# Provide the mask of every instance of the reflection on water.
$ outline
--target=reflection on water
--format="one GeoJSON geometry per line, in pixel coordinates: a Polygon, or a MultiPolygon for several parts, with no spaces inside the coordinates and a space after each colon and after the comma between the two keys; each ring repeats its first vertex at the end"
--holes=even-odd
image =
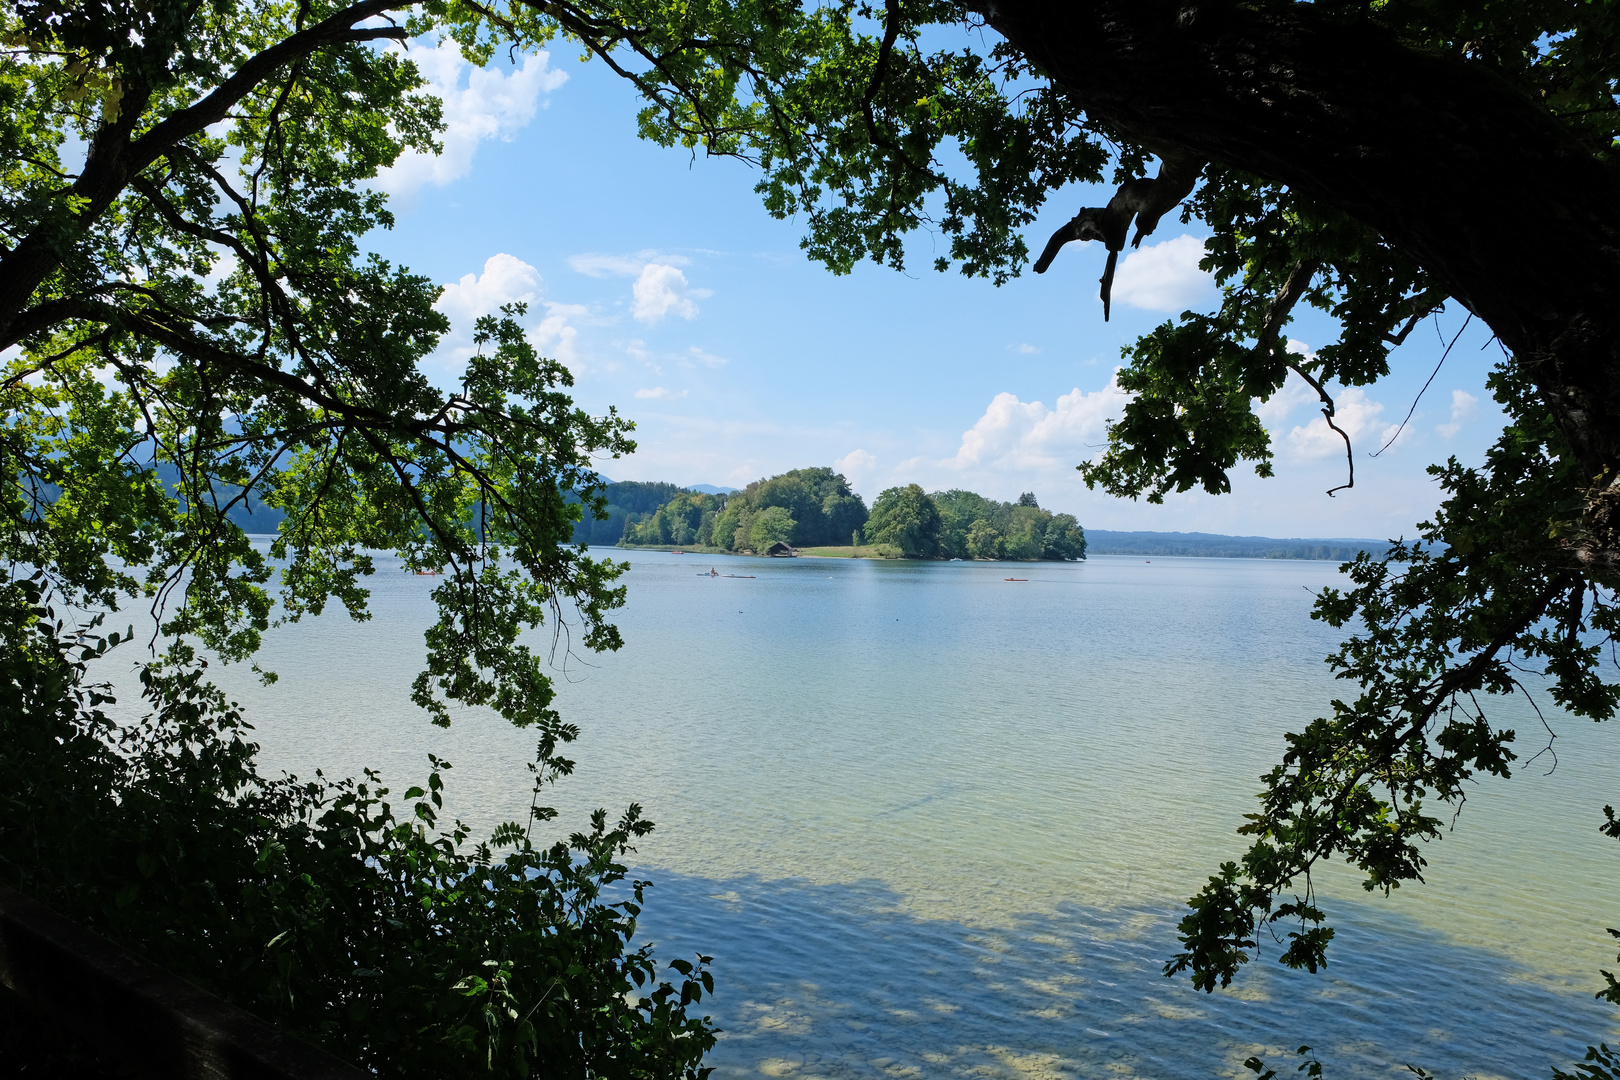
{"type": "MultiPolygon", "coordinates": [[[[1455,833],[1432,847],[1428,885],[1373,899],[1331,868],[1319,885],[1339,931],[1327,974],[1310,977],[1255,963],[1233,989],[1207,997],[1159,976],[1184,899],[1243,844],[1233,833],[1288,730],[1320,714],[1339,687],[1321,662],[1336,636],[1307,618],[1312,592],[1335,579],[1332,564],[1110,557],[1010,571],[997,565],[747,559],[752,580],[699,577],[715,559],[635,552],[621,654],[558,659],[559,709],[582,728],[577,773],[556,794],[568,829],[591,807],[640,801],[659,826],[637,855],[657,884],[641,924],[667,957],[700,950],[716,956],[715,1015],[727,1032],[712,1061],[728,1076],[1242,1076],[1245,1056],[1310,1042],[1341,1076],[1386,1076],[1408,1060],[1447,1076],[1542,1076],[1615,1028],[1590,994],[1605,962],[1618,848],[1595,831],[1601,805],[1616,795],[1606,728],[1558,721],[1560,768],[1481,785],[1455,833]]],[[[236,668],[224,678],[257,725],[268,763],[297,772],[378,767],[401,783],[420,776],[428,750],[452,759],[451,809],[480,828],[524,813],[531,738],[486,716],[464,715],[448,733],[432,728],[408,703],[407,685],[420,666],[431,582],[388,571],[373,578],[375,620],[360,626],[334,615],[272,633],[260,661],[283,676],[267,689],[236,668]]],[[[1526,735],[1539,725],[1523,703],[1505,703],[1501,715],[1526,735]]]]}

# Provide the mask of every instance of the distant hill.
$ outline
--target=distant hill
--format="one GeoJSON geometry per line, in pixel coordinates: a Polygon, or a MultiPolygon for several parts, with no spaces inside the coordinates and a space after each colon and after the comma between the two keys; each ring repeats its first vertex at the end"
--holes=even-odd
{"type": "Polygon", "coordinates": [[[1273,538],[1253,536],[1234,536],[1193,532],[1151,532],[1111,531],[1087,528],[1085,532],[1088,554],[1326,560],[1347,562],[1364,550],[1376,556],[1384,553],[1390,546],[1387,541],[1347,538],[1273,538]]]}
{"type": "MultiPolygon", "coordinates": [[[[262,505],[253,493],[246,500],[233,506],[227,512],[227,518],[245,531],[252,534],[267,534],[276,532],[285,516],[284,512],[278,509],[262,505]]],[[[180,474],[176,466],[165,462],[157,465],[156,472],[171,492],[179,486],[180,474]]],[[[242,490],[230,485],[222,485],[218,490],[222,502],[227,502],[242,490]]]]}
{"type": "Polygon", "coordinates": [[[740,489],[735,487],[719,486],[707,484],[698,484],[696,485],[690,485],[686,490],[697,492],[711,494],[729,494],[738,492],[740,489]]]}

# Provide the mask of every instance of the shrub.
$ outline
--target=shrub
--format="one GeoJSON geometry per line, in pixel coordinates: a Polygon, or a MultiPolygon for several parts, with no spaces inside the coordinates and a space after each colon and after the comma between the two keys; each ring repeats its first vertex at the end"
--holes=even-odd
{"type": "Polygon", "coordinates": [[[0,878],[128,948],[382,1077],[703,1077],[702,1056],[716,1041],[710,1020],[687,1014],[713,986],[706,957],[670,963],[676,982],[659,981],[650,946],[630,947],[648,882],[628,879],[622,859],[652,827],[634,804],[612,826],[598,809],[587,831],[547,843],[537,838],[557,816],[538,802],[543,789],[573,769],[556,748],[576,733],[550,712],[541,724],[529,821],[500,825],[486,842],[469,844],[466,826],[439,827],[447,763],[433,756],[427,781],[396,796],[369,769],[361,780],[268,778],[258,773],[249,726],[198,666],[143,666],[144,720],[123,725],[107,717],[110,690],[87,681],[87,665],[128,639],[100,632],[101,617],[69,630],[36,580],[0,585],[0,878]]]}

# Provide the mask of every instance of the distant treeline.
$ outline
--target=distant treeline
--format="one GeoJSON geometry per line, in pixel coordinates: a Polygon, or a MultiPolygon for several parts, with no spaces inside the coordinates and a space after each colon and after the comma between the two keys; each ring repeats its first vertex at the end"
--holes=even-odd
{"type": "Polygon", "coordinates": [[[916,484],[886,490],[876,498],[865,532],[866,542],[894,549],[908,558],[1001,559],[1023,561],[1085,559],[1088,538],[1072,514],[1056,514],[1040,508],[1034,493],[1024,493],[1016,503],[998,502],[961,489],[927,494],[916,484]]]}
{"type": "Polygon", "coordinates": [[[713,493],[690,490],[678,491],[651,513],[632,517],[623,535],[624,544],[713,546],[727,551],[762,550],[781,540],[797,547],[847,544],[866,523],[868,512],[863,500],[851,491],[844,476],[820,467],[799,469],[751,483],[740,492],[713,493]]]}
{"type": "Polygon", "coordinates": [[[1379,557],[1391,546],[1386,541],[1346,538],[1296,538],[1282,539],[1252,536],[1232,536],[1203,533],[1111,531],[1094,529],[1087,534],[1092,554],[1322,560],[1335,561],[1352,561],[1362,550],[1379,557]]]}
{"type": "MultiPolygon", "coordinates": [[[[1027,493],[1016,503],[999,502],[962,490],[926,494],[919,485],[892,488],[880,494],[869,513],[863,500],[850,489],[845,477],[827,468],[805,468],[762,479],[737,492],[715,493],[676,489],[652,511],[628,510],[620,542],[629,545],[706,546],[723,550],[762,552],[779,540],[801,548],[868,544],[883,554],[897,557],[1034,560],[1068,560],[1085,558],[1086,536],[1073,516],[1040,509],[1034,495],[1027,493]]],[[[623,505],[609,488],[609,502],[623,505]]]]}
{"type": "MultiPolygon", "coordinates": [[[[1348,561],[1364,550],[1378,557],[1390,548],[1387,541],[1351,538],[1276,538],[1185,532],[1082,530],[1073,516],[1043,511],[1028,492],[1015,503],[997,502],[963,490],[925,494],[918,485],[887,490],[869,510],[843,477],[826,468],[811,468],[757,481],[742,491],[702,490],[664,482],[613,481],[607,485],[608,517],[576,523],[573,542],[605,547],[621,544],[714,546],[728,551],[761,550],[779,538],[801,548],[867,542],[913,558],[1078,559],[1090,554],[1348,561]]],[[[250,533],[275,533],[284,514],[253,499],[232,507],[227,516],[250,533]]],[[[171,487],[179,483],[177,468],[164,462],[156,470],[171,487]]]]}
{"type": "Polygon", "coordinates": [[[687,489],[673,483],[623,481],[608,483],[606,487],[607,517],[593,519],[588,511],[575,526],[573,542],[599,546],[612,546],[619,543],[628,524],[649,515],[687,489]]]}

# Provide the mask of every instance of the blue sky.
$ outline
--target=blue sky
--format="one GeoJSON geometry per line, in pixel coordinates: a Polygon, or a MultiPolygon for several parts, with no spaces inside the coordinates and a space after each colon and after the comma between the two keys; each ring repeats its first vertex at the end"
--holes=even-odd
{"type": "MultiPolygon", "coordinates": [[[[1483,382],[1498,351],[1477,322],[1465,332],[1396,444],[1376,460],[1370,456],[1401,421],[1464,315],[1457,306],[1417,330],[1393,358],[1394,375],[1371,388],[1339,393],[1339,421],[1356,437],[1357,486],[1330,499],[1323,492],[1344,479],[1343,443],[1325,429],[1308,388],[1291,384],[1262,411],[1278,450],[1277,479],[1237,476],[1230,496],[1187,493],[1155,506],[1087,491],[1073,467],[1101,451],[1105,423],[1124,403],[1111,381],[1123,345],[1183,308],[1213,308],[1217,291],[1196,268],[1202,230],[1170,218],[1121,264],[1111,322],[1104,323],[1095,288],[1105,255],[1098,244],[1069,245],[1044,277],[1028,273],[1003,287],[930,270],[932,236],[918,237],[916,268],[906,275],[869,264],[837,278],[801,253],[802,222],[772,220],[752,190],[758,176],[745,164],[663,149],[636,139],[634,94],[599,63],[581,64],[566,47],[473,71],[450,45],[411,53],[446,98],[445,154],[401,161],[382,181],[399,216],[395,230],[370,238],[376,251],[448,286],[440,304],[457,326],[432,365],[447,386],[465,358],[472,319],[510,300],[527,300],[532,339],[576,373],[576,400],[595,412],[613,405],[637,422],[638,453],[600,466],[612,478],[738,485],[802,465],[837,466],[868,500],[889,485],[917,482],[930,490],[960,486],[1006,500],[1032,489],[1047,508],[1075,513],[1087,527],[1302,536],[1407,536],[1437,501],[1424,466],[1452,455],[1476,464],[1502,424],[1483,382]]],[[[1033,248],[1081,206],[1106,202],[1108,191],[1079,189],[1059,194],[1029,231],[1033,248]]],[[[1331,340],[1332,325],[1306,316],[1287,330],[1303,349],[1331,340]]]]}

